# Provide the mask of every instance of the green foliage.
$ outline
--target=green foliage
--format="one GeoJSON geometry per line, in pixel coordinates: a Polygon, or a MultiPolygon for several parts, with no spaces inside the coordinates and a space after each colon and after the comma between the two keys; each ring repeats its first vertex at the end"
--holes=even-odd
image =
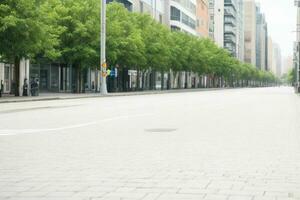
{"type": "Polygon", "coordinates": [[[60,55],[55,48],[59,43],[58,35],[60,34],[60,29],[48,24],[51,24],[57,20],[56,15],[54,10],[47,8],[51,1],[48,4],[41,0],[2,0],[0,3],[0,39],[1,43],[0,48],[0,54],[8,61],[13,62],[22,58],[22,57],[31,58],[40,53],[48,57],[55,58],[60,55]]]}
{"type": "Polygon", "coordinates": [[[287,75],[286,79],[287,83],[292,84],[294,84],[295,83],[297,78],[296,75],[296,70],[297,69],[294,68],[290,69],[287,75]]]}
{"type": "Polygon", "coordinates": [[[87,66],[91,66],[100,65],[97,61],[99,57],[100,23],[100,18],[99,14],[100,6],[100,2],[97,0],[81,1],[83,0],[59,0],[60,2],[56,7],[59,17],[57,21],[58,26],[62,27],[63,31],[60,35],[60,43],[59,50],[61,53],[60,61],[65,63],[72,64],[79,67],[83,68],[87,66]]]}
{"type": "MultiPolygon", "coordinates": [[[[172,32],[165,26],[160,24],[148,15],[129,12],[120,3],[112,3],[107,6],[107,60],[109,64],[134,69],[144,70],[149,69],[157,71],[167,71],[171,69],[176,72],[181,71],[193,72],[227,80],[238,80],[262,82],[272,82],[276,80],[273,74],[258,70],[249,64],[243,63],[232,57],[227,50],[220,48],[211,40],[200,38],[180,32],[172,32]]],[[[99,65],[100,45],[100,0],[94,0],[85,1],[81,0],[2,0],[0,4],[0,55],[5,58],[10,59],[25,57],[32,58],[39,56],[80,67],[80,69],[99,65]]]]}
{"type": "Polygon", "coordinates": [[[136,17],[132,14],[130,15],[126,9],[120,4],[116,3],[110,3],[107,8],[107,59],[110,64],[114,65],[119,64],[117,65],[135,68],[145,65],[146,61],[145,54],[145,43],[143,42],[142,31],[138,26],[136,17]]]}

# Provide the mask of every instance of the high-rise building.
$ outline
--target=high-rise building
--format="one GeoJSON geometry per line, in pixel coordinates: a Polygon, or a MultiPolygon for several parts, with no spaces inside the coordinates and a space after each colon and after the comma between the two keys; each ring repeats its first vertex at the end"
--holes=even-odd
{"type": "Polygon", "coordinates": [[[282,73],[282,58],[280,46],[276,43],[273,43],[273,47],[274,51],[273,50],[274,60],[274,64],[275,74],[277,77],[281,77],[282,73]]]}
{"type": "Polygon", "coordinates": [[[136,12],[149,14],[151,16],[159,22],[168,26],[169,26],[169,14],[170,16],[169,7],[170,9],[169,2],[171,0],[107,0],[107,4],[115,1],[121,3],[130,11],[136,12]]]}
{"type": "Polygon", "coordinates": [[[244,61],[244,1],[242,0],[238,0],[237,19],[237,57],[240,61],[244,61]]]}
{"type": "Polygon", "coordinates": [[[245,49],[244,52],[244,61],[253,65],[254,66],[256,66],[256,4],[254,0],[245,0],[244,3],[244,42],[245,49]]]}
{"type": "Polygon", "coordinates": [[[209,38],[209,9],[208,0],[197,0],[196,3],[196,8],[197,26],[197,34],[201,37],[209,38]]]}
{"type": "Polygon", "coordinates": [[[197,26],[196,21],[196,0],[170,0],[170,24],[171,30],[179,30],[193,35],[197,35],[197,31],[196,30],[197,26]]]}
{"type": "Polygon", "coordinates": [[[166,6],[169,6],[167,5],[165,0],[132,0],[132,9],[134,12],[145,13],[149,14],[150,15],[159,22],[163,24],[168,24],[169,17],[168,16],[166,10],[166,6]]]}
{"type": "Polygon", "coordinates": [[[210,22],[209,31],[210,38],[215,41],[216,44],[220,47],[224,47],[224,0],[209,0],[209,17],[210,22]]]}
{"type": "Polygon", "coordinates": [[[283,70],[282,73],[283,74],[287,74],[292,68],[293,70],[293,56],[289,56],[284,58],[282,70],[283,70]]]}
{"type": "Polygon", "coordinates": [[[209,33],[211,38],[219,45],[217,46],[223,47],[229,51],[231,55],[242,61],[244,60],[244,11],[243,0],[210,0],[209,3],[210,25],[209,33]]]}
{"type": "Polygon", "coordinates": [[[231,56],[237,57],[237,15],[238,5],[237,0],[224,0],[224,48],[225,48],[233,55],[231,56]]]}
{"type": "Polygon", "coordinates": [[[260,6],[258,3],[256,6],[256,67],[259,69],[263,70],[267,70],[268,66],[268,41],[268,32],[267,25],[266,21],[265,16],[261,11],[260,6]]]}
{"type": "Polygon", "coordinates": [[[273,68],[274,64],[275,60],[274,62],[273,46],[273,42],[271,37],[268,37],[268,62],[267,70],[273,72],[274,74],[276,73],[276,69],[273,68]]]}

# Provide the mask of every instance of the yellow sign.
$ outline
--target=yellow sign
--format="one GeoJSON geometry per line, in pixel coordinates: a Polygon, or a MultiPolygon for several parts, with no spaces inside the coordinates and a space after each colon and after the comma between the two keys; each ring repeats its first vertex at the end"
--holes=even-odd
{"type": "Polygon", "coordinates": [[[107,68],[107,63],[103,63],[102,66],[103,68],[107,68]]]}

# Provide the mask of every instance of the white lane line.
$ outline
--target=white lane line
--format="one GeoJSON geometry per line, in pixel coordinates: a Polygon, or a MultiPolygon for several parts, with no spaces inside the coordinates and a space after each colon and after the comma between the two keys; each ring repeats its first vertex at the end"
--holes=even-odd
{"type": "Polygon", "coordinates": [[[110,118],[100,120],[86,123],[72,125],[54,128],[44,129],[6,129],[0,130],[0,136],[7,136],[23,134],[36,133],[44,133],[57,131],[73,129],[85,127],[98,124],[100,123],[112,121],[116,120],[132,118],[137,117],[141,117],[150,116],[154,114],[141,114],[139,115],[128,115],[110,118]]]}

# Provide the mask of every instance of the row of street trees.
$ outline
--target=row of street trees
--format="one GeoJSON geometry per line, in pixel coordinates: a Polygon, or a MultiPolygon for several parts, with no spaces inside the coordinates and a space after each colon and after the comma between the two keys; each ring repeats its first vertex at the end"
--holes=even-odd
{"type": "MultiPolygon", "coordinates": [[[[245,86],[264,85],[274,82],[275,78],[271,73],[258,70],[249,64],[245,64],[230,56],[226,50],[218,47],[209,39],[203,39],[180,32],[172,32],[165,26],[158,23],[148,15],[129,12],[119,3],[110,3],[107,8],[107,59],[109,66],[118,66],[122,69],[135,69],[142,73],[147,72],[171,72],[177,73],[182,71],[193,72],[200,76],[204,75],[213,80],[220,80],[229,85],[237,81],[245,86]]],[[[50,62],[58,62],[75,67],[78,72],[78,85],[81,86],[80,74],[84,69],[99,67],[100,59],[100,0],[17,0],[1,0],[0,5],[0,60],[7,62],[15,63],[15,80],[18,85],[19,62],[23,58],[27,58],[37,62],[41,58],[50,62]]]]}

